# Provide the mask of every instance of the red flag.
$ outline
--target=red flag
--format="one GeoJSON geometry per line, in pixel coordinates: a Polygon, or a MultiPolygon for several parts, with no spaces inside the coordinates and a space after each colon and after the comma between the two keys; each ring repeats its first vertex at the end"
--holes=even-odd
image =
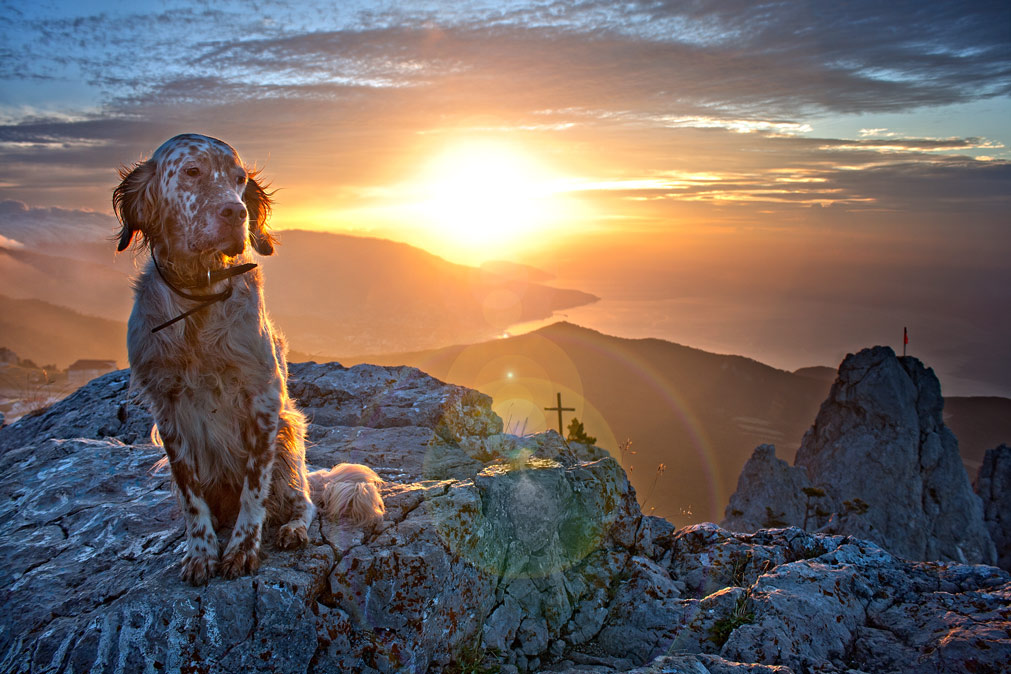
{"type": "Polygon", "coordinates": [[[904,345],[907,345],[909,341],[908,339],[908,335],[907,330],[904,326],[904,345]]]}

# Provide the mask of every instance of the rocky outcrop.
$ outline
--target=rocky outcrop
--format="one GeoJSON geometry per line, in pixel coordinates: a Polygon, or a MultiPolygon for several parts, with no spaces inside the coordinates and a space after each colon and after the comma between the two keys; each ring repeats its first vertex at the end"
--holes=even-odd
{"type": "Polygon", "coordinates": [[[782,527],[790,523],[801,526],[808,517],[808,499],[804,490],[810,490],[812,486],[805,470],[791,466],[785,461],[776,457],[774,445],[764,444],[756,448],[739,476],[737,490],[732,496],[722,526],[735,531],[754,531],[764,528],[782,527]]]}
{"type": "Polygon", "coordinates": [[[385,477],[386,518],[365,532],[315,520],[307,548],[289,553],[275,549],[268,529],[263,564],[254,576],[193,588],[178,580],[184,529],[166,474],[151,471],[162,450],[149,442],[150,417],[130,401],[125,371],[104,376],[57,405],[0,430],[0,587],[0,671],[7,672],[526,672],[780,672],[831,671],[962,672],[996,671],[1011,655],[1011,576],[992,567],[906,562],[865,541],[788,529],[738,535],[708,524],[676,530],[664,520],[642,515],[621,467],[598,448],[566,445],[555,432],[526,438],[504,435],[487,396],[437,381],[412,368],[293,364],[290,388],[310,417],[308,460],[319,467],[346,460],[364,461],[385,477]]]}
{"type": "MultiPolygon", "coordinates": [[[[653,556],[633,556],[626,581],[620,586],[598,643],[610,652],[631,659],[646,653],[651,657],[680,652],[717,655],[725,662],[776,665],[793,672],[827,671],[908,672],[1000,671],[988,649],[999,648],[1002,659],[1011,656],[1011,642],[1003,631],[1011,627],[1008,574],[993,567],[938,563],[907,563],[872,543],[849,537],[811,534],[796,528],[765,530],[750,534],[735,534],[708,523],[659,535],[653,539],[653,556]]],[[[705,671],[682,664],[684,668],[641,671],[705,671]]],[[[705,668],[712,661],[698,660],[705,668]]]]}
{"type": "Polygon", "coordinates": [[[754,530],[764,526],[790,524],[810,530],[847,534],[876,541],[891,552],[909,559],[993,563],[997,560],[994,547],[983,521],[982,503],[973,492],[958,453],[957,439],[943,423],[940,385],[934,373],[913,357],[897,358],[889,347],[875,347],[847,357],[812,427],[804,437],[792,468],[779,461],[768,447],[760,447],[745,468],[727,511],[726,527],[738,530],[754,530]]]}
{"type": "Polygon", "coordinates": [[[998,558],[998,565],[1002,568],[1011,570],[1011,447],[1003,444],[987,451],[974,483],[974,491],[982,499],[984,518],[991,537],[995,545],[998,558]]]}

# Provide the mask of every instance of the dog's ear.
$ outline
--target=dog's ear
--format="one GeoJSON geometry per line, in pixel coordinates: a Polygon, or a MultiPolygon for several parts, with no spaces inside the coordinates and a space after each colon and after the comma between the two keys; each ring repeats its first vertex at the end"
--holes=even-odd
{"type": "Polygon", "coordinates": [[[248,213],[249,223],[249,239],[252,246],[258,253],[265,256],[273,254],[276,240],[268,230],[266,224],[271,212],[273,192],[267,192],[258,180],[258,172],[250,171],[243,197],[248,213]]]}
{"type": "Polygon", "coordinates": [[[122,226],[117,250],[121,252],[130,246],[136,232],[145,233],[146,224],[145,215],[149,208],[156,169],[153,159],[135,164],[133,168],[122,167],[118,170],[122,181],[114,190],[112,199],[114,211],[122,226]]]}

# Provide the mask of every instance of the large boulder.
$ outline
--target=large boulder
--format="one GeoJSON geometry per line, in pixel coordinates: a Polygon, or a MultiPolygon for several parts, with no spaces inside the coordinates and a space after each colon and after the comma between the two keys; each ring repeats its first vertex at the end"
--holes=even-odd
{"type": "Polygon", "coordinates": [[[769,449],[760,447],[746,467],[728,509],[725,525],[743,531],[770,525],[770,515],[780,524],[793,524],[809,530],[848,534],[875,541],[890,551],[909,559],[996,563],[995,548],[983,520],[982,502],[973,492],[959,455],[957,440],[943,422],[940,385],[932,370],[913,357],[898,358],[889,347],[874,347],[846,357],[811,429],[805,434],[793,467],[775,464],[769,449]]]}
{"type": "Polygon", "coordinates": [[[0,672],[538,672],[690,672],[710,674],[822,671],[995,672],[1011,657],[1011,576],[992,567],[906,562],[863,540],[785,529],[737,535],[708,523],[678,530],[664,520],[642,515],[622,469],[600,449],[565,443],[555,432],[529,437],[504,436],[487,397],[406,368],[293,364],[290,388],[310,417],[308,461],[315,468],[346,460],[364,461],[383,475],[387,513],[382,523],[365,531],[314,520],[305,549],[278,551],[268,528],[263,563],[256,574],[231,581],[215,578],[202,588],[189,587],[178,578],[185,529],[166,473],[151,470],[163,451],[149,441],[150,417],[130,400],[127,372],[106,374],[61,403],[0,430],[0,586],[0,672]]]}
{"type": "Polygon", "coordinates": [[[307,548],[292,553],[275,549],[268,529],[265,561],[256,575],[232,581],[214,579],[204,588],[191,588],[178,580],[184,529],[167,472],[152,472],[163,450],[150,442],[151,417],[131,399],[126,371],[100,377],[64,401],[6,428],[0,435],[0,515],[6,535],[0,541],[0,582],[6,590],[0,613],[0,671],[97,670],[299,671],[423,671],[444,666],[485,643],[525,671],[562,646],[567,635],[585,642],[597,633],[609,597],[605,591],[634,545],[641,517],[623,470],[599,448],[566,445],[555,432],[524,438],[504,435],[487,395],[443,383],[412,368],[295,364],[289,386],[310,419],[307,457],[311,468],[348,460],[367,462],[386,480],[387,515],[382,524],[365,532],[315,520],[307,548]]]}
{"type": "Polygon", "coordinates": [[[983,502],[984,520],[996,547],[998,558],[997,565],[1011,571],[1011,447],[1004,444],[987,451],[974,483],[974,490],[983,502]]]}
{"type": "Polygon", "coordinates": [[[809,516],[809,500],[804,490],[811,491],[812,485],[805,469],[791,466],[785,461],[776,457],[774,445],[764,444],[756,448],[739,476],[737,490],[731,497],[722,526],[735,531],[755,531],[759,529],[786,526],[789,522],[801,526],[809,516]]]}

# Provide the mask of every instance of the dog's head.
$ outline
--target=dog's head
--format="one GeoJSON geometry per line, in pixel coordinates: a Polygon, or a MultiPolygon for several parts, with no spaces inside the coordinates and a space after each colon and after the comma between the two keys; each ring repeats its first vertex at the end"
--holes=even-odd
{"type": "Polygon", "coordinates": [[[258,181],[256,173],[245,168],[234,148],[218,139],[196,134],[181,134],[163,143],[148,160],[120,170],[122,181],[113,193],[113,207],[122,226],[118,247],[121,252],[129,246],[139,231],[145,244],[164,246],[164,252],[175,258],[191,259],[238,255],[244,252],[247,240],[261,255],[272,255],[275,241],[265,226],[271,209],[271,198],[258,181]]]}

